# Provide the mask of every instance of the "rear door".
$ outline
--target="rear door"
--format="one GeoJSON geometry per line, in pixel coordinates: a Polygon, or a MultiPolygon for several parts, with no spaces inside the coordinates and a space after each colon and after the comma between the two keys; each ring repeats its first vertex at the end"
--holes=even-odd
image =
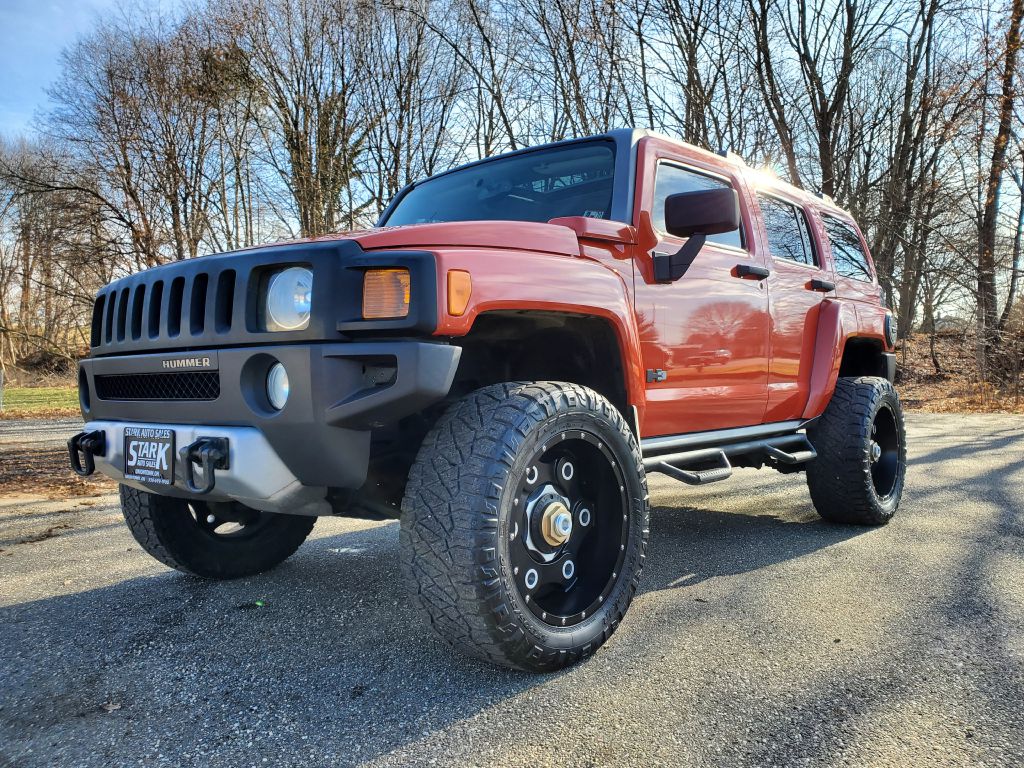
{"type": "Polygon", "coordinates": [[[800,417],[808,399],[810,377],[821,302],[826,296],[834,296],[834,285],[810,226],[811,213],[797,197],[780,190],[757,190],[756,197],[763,226],[759,233],[760,245],[771,270],[768,286],[771,326],[771,359],[769,367],[766,422],[783,421],[800,417]]]}
{"type": "Polygon", "coordinates": [[[877,305],[879,297],[878,287],[871,263],[859,232],[853,223],[830,213],[821,212],[821,221],[828,239],[838,294],[843,298],[877,305]]]}
{"type": "Polygon", "coordinates": [[[751,250],[750,199],[732,164],[700,155],[690,155],[669,144],[650,139],[641,145],[638,161],[638,203],[635,215],[637,224],[642,211],[650,214],[658,241],[653,251],[674,252],[686,242],[664,232],[664,201],[669,194],[729,185],[738,191],[744,220],[740,231],[710,236],[684,277],[669,283],[654,282],[651,260],[640,255],[635,283],[635,301],[643,361],[647,374],[647,405],[642,432],[645,437],[755,425],[762,422],[766,400],[768,348],[768,298],[764,279],[742,276],[742,266],[762,266],[759,255],[751,250]]]}

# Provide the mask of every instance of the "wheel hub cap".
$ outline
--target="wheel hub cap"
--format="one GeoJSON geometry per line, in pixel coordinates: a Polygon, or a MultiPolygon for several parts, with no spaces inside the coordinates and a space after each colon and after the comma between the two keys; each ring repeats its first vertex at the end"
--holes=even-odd
{"type": "Polygon", "coordinates": [[[569,539],[573,526],[571,514],[563,503],[556,501],[548,505],[544,510],[541,522],[542,536],[549,545],[555,547],[559,546],[569,539]]]}
{"type": "Polygon", "coordinates": [[[876,442],[872,441],[870,446],[871,458],[872,463],[877,462],[881,458],[882,452],[881,446],[876,442]]]}

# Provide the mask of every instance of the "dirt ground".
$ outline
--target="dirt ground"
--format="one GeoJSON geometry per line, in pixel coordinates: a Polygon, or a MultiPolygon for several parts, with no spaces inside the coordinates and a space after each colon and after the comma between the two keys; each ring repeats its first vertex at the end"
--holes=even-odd
{"type": "Polygon", "coordinates": [[[21,419],[0,421],[0,498],[21,495],[57,500],[73,497],[88,497],[116,491],[116,484],[100,474],[87,478],[81,478],[73,474],[70,468],[66,444],[66,440],[82,428],[81,417],[65,417],[58,419],[21,419]]]}

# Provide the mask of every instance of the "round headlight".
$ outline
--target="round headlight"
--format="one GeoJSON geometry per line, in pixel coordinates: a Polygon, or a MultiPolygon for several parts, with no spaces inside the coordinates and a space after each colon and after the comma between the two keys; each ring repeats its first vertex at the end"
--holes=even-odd
{"type": "Polygon", "coordinates": [[[273,365],[270,369],[267,376],[267,396],[270,403],[277,411],[283,409],[287,401],[289,394],[289,380],[285,367],[279,362],[273,365]]]}
{"type": "Polygon", "coordinates": [[[313,276],[311,270],[301,267],[290,267],[274,274],[269,281],[266,300],[267,330],[298,330],[308,326],[310,316],[313,276]]]}

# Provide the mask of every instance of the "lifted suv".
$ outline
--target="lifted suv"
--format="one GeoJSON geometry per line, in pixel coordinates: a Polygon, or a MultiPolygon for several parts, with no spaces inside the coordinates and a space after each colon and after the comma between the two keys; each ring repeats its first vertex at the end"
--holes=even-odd
{"type": "Polygon", "coordinates": [[[168,264],[112,283],[97,298],[92,323],[92,354],[80,367],[80,396],[87,427],[69,442],[72,464],[82,474],[98,469],[120,482],[123,513],[137,541],[160,562],[199,577],[232,578],[269,570],[299,548],[319,514],[401,518],[401,568],[436,631],[456,646],[493,662],[534,671],[555,670],[594,652],[617,628],[638,586],[648,538],[648,471],[695,485],[726,479],[737,466],[806,472],[812,500],[821,517],[841,523],[884,525],[897,509],[904,483],[906,442],[900,402],[894,389],[894,322],[884,306],[866,245],[851,217],[831,203],[750,170],[741,162],[642,131],[627,130],[505,154],[426,179],[403,190],[374,229],[168,264]]]}

